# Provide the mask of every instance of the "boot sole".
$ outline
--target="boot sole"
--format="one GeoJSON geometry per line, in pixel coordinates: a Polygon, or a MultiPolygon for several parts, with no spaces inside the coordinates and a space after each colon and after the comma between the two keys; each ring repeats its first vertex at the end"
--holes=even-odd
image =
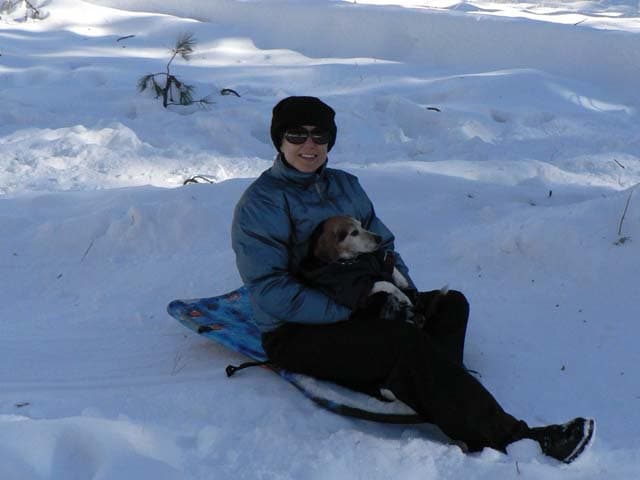
{"type": "Polygon", "coordinates": [[[565,463],[570,464],[580,456],[592,443],[595,436],[595,420],[591,419],[586,419],[584,427],[584,433],[583,437],[576,447],[563,461],[565,463]]]}

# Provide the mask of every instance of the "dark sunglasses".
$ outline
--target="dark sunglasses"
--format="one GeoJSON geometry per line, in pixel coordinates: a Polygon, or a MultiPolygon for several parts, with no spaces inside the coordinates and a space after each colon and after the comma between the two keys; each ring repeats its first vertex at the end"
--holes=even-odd
{"type": "Polygon", "coordinates": [[[314,129],[310,131],[303,128],[293,128],[285,131],[284,138],[290,143],[296,145],[302,145],[310,136],[312,141],[312,142],[318,145],[324,145],[329,143],[331,139],[331,132],[324,130],[320,130],[314,129]]]}

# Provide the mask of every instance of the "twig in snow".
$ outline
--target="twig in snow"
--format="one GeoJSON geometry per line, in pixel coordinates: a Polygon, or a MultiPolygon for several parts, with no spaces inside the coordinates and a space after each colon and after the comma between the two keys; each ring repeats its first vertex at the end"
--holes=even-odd
{"type": "Polygon", "coordinates": [[[174,362],[171,374],[172,376],[177,374],[185,368],[186,364],[183,361],[181,366],[180,364],[182,360],[182,354],[178,351],[174,357],[174,362]]]}
{"type": "Polygon", "coordinates": [[[629,194],[626,201],[625,206],[620,220],[618,232],[618,235],[621,235],[623,223],[629,206],[630,202],[634,189],[632,189],[629,194]]]}
{"type": "Polygon", "coordinates": [[[235,90],[229,88],[225,88],[220,91],[221,96],[222,95],[234,95],[238,97],[240,97],[240,93],[239,95],[235,90]]]}
{"type": "Polygon", "coordinates": [[[622,230],[623,224],[630,202],[633,193],[636,187],[633,187],[629,193],[625,205],[623,212],[620,219],[618,233],[619,239],[614,243],[617,245],[623,245],[626,241],[630,240],[630,236],[622,236],[622,230]]]}
{"type": "Polygon", "coordinates": [[[92,247],[94,243],[95,239],[92,239],[89,245],[83,255],[80,262],[82,263],[88,254],[92,247]]]}
{"type": "Polygon", "coordinates": [[[183,185],[186,185],[192,183],[207,183],[212,184],[216,183],[215,180],[214,180],[203,175],[196,175],[184,180],[183,185]]]}

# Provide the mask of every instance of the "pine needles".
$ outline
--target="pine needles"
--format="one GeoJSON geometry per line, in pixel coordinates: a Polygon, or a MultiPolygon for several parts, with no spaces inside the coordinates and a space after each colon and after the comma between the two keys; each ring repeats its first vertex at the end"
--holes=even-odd
{"type": "Polygon", "coordinates": [[[171,55],[164,72],[149,74],[145,75],[138,80],[137,89],[142,92],[150,88],[155,94],[156,98],[162,98],[165,109],[169,105],[180,105],[184,106],[196,103],[203,104],[208,104],[212,103],[207,97],[198,100],[194,100],[194,87],[183,82],[171,73],[171,66],[176,57],[179,57],[186,61],[190,61],[196,45],[196,39],[192,33],[184,33],[179,36],[174,47],[170,50],[171,55]]]}
{"type": "Polygon", "coordinates": [[[34,20],[40,20],[46,18],[47,14],[45,14],[36,6],[35,2],[27,0],[0,0],[0,13],[6,13],[10,14],[17,10],[21,5],[24,5],[24,20],[26,21],[30,18],[34,20]]]}

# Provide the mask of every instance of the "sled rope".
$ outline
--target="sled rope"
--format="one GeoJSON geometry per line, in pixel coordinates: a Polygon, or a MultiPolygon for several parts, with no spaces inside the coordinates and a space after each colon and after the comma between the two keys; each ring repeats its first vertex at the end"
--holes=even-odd
{"type": "Polygon", "coordinates": [[[265,361],[255,361],[247,362],[243,363],[238,366],[228,365],[225,370],[228,378],[232,376],[238,371],[246,368],[258,366],[265,366],[271,363],[267,360],[265,361]]]}

